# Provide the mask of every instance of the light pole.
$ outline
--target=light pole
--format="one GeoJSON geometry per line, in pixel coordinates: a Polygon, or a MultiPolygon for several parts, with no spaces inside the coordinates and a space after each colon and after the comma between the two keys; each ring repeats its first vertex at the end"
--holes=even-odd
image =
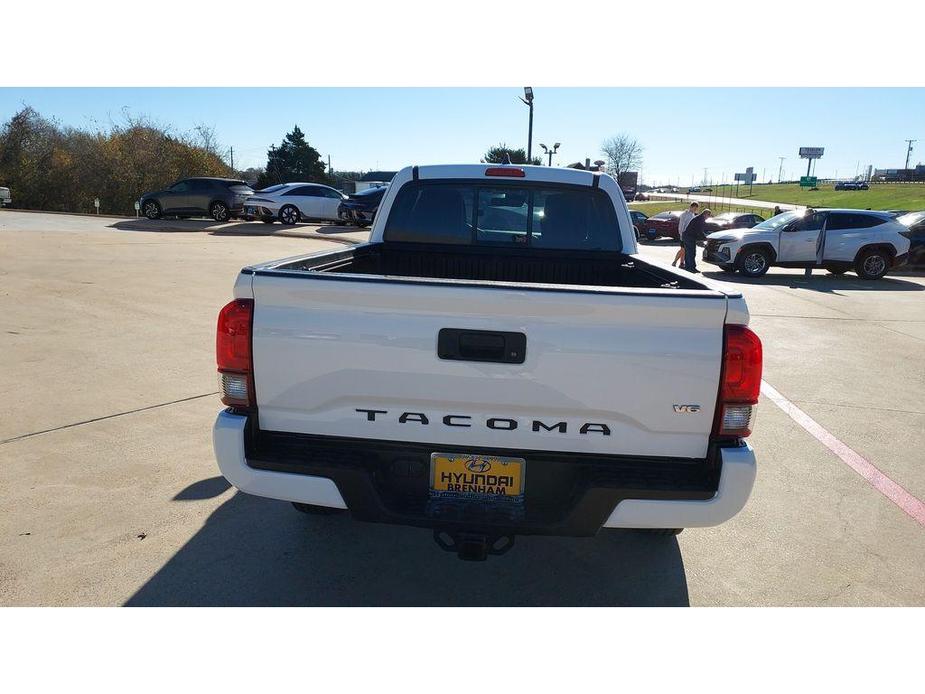
{"type": "MultiPolygon", "coordinates": [[[[561,143],[555,143],[552,149],[547,148],[546,145],[541,143],[540,145],[546,155],[548,156],[549,160],[548,166],[552,167],[552,157],[557,151],[561,143]]],[[[529,154],[528,157],[529,160],[529,154]]]]}
{"type": "Polygon", "coordinates": [[[779,156],[780,164],[779,168],[778,183],[781,183],[782,170],[782,166],[785,159],[785,157],[781,156],[779,156]]]}
{"type": "Polygon", "coordinates": [[[532,162],[532,137],[533,115],[533,103],[534,97],[532,87],[524,87],[524,91],[525,97],[520,97],[521,101],[526,104],[529,108],[528,144],[527,151],[527,158],[528,164],[532,162]]]}

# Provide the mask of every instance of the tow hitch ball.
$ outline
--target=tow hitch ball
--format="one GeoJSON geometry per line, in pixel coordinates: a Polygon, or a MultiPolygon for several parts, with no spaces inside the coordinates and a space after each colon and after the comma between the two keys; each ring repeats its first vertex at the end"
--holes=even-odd
{"type": "Polygon", "coordinates": [[[514,543],[514,535],[504,535],[490,536],[478,533],[462,532],[451,533],[447,531],[434,531],[434,540],[444,551],[455,552],[459,559],[466,561],[485,561],[489,555],[501,555],[510,550],[514,543]]]}

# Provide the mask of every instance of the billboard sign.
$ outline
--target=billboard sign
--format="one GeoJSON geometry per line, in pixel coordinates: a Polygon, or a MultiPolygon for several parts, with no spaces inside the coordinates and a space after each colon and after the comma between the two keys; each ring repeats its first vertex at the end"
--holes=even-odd
{"type": "Polygon", "coordinates": [[[822,157],[824,153],[824,147],[799,147],[799,158],[817,159],[822,157]]]}

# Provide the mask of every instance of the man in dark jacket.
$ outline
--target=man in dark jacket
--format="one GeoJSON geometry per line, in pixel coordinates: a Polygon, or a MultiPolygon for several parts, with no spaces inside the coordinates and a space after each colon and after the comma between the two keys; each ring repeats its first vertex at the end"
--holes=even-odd
{"type": "Polygon", "coordinates": [[[684,265],[684,269],[695,274],[699,272],[696,268],[696,242],[706,238],[705,229],[705,224],[707,220],[711,215],[711,210],[706,209],[691,220],[682,233],[682,243],[685,250],[684,265]]]}

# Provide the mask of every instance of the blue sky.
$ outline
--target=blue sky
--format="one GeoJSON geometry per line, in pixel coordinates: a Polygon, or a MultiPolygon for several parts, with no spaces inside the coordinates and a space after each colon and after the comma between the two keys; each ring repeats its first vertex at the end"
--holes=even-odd
{"type": "MultiPolygon", "coordinates": [[[[642,176],[647,183],[701,182],[706,167],[708,180],[717,181],[751,165],[759,176],[776,180],[780,156],[785,156],[783,175],[793,177],[805,172],[805,163],[796,158],[799,146],[824,146],[827,152],[815,168],[818,176],[852,176],[869,163],[881,168],[901,167],[905,161],[905,138],[918,139],[911,162],[925,162],[925,89],[623,88],[535,88],[534,154],[541,154],[539,143],[562,143],[554,164],[599,158],[601,140],[624,131],[636,137],[645,148],[642,176]]],[[[184,131],[200,123],[214,127],[221,143],[233,147],[238,168],[264,165],[267,146],[278,142],[297,123],[324,157],[330,154],[335,170],[397,169],[408,164],[476,162],[488,147],[499,142],[526,147],[528,109],[517,99],[523,89],[513,88],[272,88],[0,88],[0,120],[5,121],[25,103],[67,125],[104,128],[126,110],[184,131]]]]}

